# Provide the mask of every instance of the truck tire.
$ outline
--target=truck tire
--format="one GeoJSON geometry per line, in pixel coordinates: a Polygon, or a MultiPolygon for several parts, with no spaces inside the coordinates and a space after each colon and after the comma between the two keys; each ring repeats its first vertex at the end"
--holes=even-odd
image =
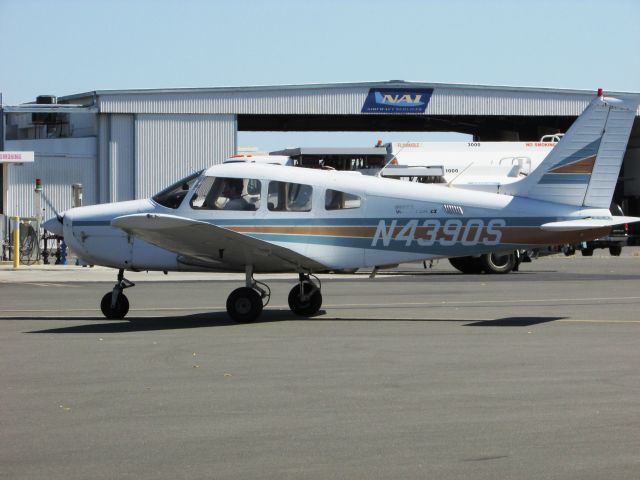
{"type": "Polygon", "coordinates": [[[610,255],[615,256],[621,256],[622,246],[610,246],[609,249],[610,255]]]}
{"type": "Polygon", "coordinates": [[[594,249],[592,248],[583,248],[581,251],[582,256],[585,256],[589,257],[593,256],[594,249]]]}
{"type": "Polygon", "coordinates": [[[484,271],[489,274],[507,274],[513,270],[517,263],[517,259],[513,253],[492,253],[490,254],[485,254],[480,257],[480,262],[484,271]]]}
{"type": "Polygon", "coordinates": [[[480,262],[480,258],[476,257],[467,256],[465,257],[457,257],[448,259],[451,265],[455,268],[461,272],[465,274],[477,274],[481,273],[483,268],[480,262]]]}

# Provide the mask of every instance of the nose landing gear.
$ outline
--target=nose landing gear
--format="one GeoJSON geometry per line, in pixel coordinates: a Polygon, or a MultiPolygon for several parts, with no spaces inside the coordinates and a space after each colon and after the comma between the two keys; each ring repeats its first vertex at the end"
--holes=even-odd
{"type": "Polygon", "coordinates": [[[124,278],[124,269],[120,269],[117,278],[117,282],[112,291],[104,295],[101,301],[100,307],[104,316],[109,319],[121,319],[125,317],[129,309],[129,302],[127,298],[123,293],[123,289],[135,286],[136,284],[124,278]]]}

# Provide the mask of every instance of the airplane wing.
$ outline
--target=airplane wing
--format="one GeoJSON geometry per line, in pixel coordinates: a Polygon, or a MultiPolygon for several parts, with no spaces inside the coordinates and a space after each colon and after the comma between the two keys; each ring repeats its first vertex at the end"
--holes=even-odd
{"type": "Polygon", "coordinates": [[[326,266],[294,251],[262,240],[205,222],[176,216],[161,214],[135,214],[118,217],[112,220],[111,225],[149,243],[181,255],[219,264],[223,264],[231,269],[244,270],[244,265],[252,264],[257,271],[295,271],[301,269],[312,271],[327,270],[326,266]]]}
{"type": "Polygon", "coordinates": [[[591,218],[554,222],[547,223],[540,226],[541,230],[552,231],[573,231],[589,229],[593,229],[613,226],[628,223],[632,223],[640,221],[639,217],[614,216],[610,220],[606,219],[599,219],[591,218]]]}

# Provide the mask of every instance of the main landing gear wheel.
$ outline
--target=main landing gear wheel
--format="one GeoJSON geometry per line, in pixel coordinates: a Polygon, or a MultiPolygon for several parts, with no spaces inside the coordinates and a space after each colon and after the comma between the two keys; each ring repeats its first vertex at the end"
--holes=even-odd
{"type": "Polygon", "coordinates": [[[251,322],[257,319],[260,315],[263,309],[263,304],[261,296],[257,291],[252,288],[246,287],[242,287],[233,291],[229,296],[226,303],[227,312],[232,319],[237,322],[251,322]]]}
{"type": "Polygon", "coordinates": [[[311,316],[318,312],[322,304],[322,297],[320,288],[313,283],[307,275],[300,274],[300,280],[299,284],[293,287],[289,294],[288,298],[289,308],[296,314],[302,316],[311,316]]]}
{"type": "Polygon", "coordinates": [[[263,309],[270,301],[271,291],[267,285],[261,282],[257,281],[253,278],[253,265],[245,265],[245,287],[238,288],[232,292],[227,299],[226,306],[228,315],[235,321],[241,323],[246,323],[255,321],[260,315],[263,309]]]}
{"type": "Polygon", "coordinates": [[[101,301],[100,306],[103,315],[108,319],[121,319],[125,317],[129,310],[129,302],[127,298],[123,293],[123,289],[135,286],[134,283],[124,278],[124,269],[120,269],[117,278],[117,282],[111,292],[104,295],[101,301]]]}

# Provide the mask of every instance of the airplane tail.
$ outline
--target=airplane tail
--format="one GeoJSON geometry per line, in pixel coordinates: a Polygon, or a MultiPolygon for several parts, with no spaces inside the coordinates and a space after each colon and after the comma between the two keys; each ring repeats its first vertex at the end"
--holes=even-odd
{"type": "Polygon", "coordinates": [[[524,179],[501,187],[499,192],[517,196],[521,196],[570,205],[600,208],[609,208],[640,100],[637,96],[620,99],[599,96],[591,102],[541,164],[524,179]]]}

